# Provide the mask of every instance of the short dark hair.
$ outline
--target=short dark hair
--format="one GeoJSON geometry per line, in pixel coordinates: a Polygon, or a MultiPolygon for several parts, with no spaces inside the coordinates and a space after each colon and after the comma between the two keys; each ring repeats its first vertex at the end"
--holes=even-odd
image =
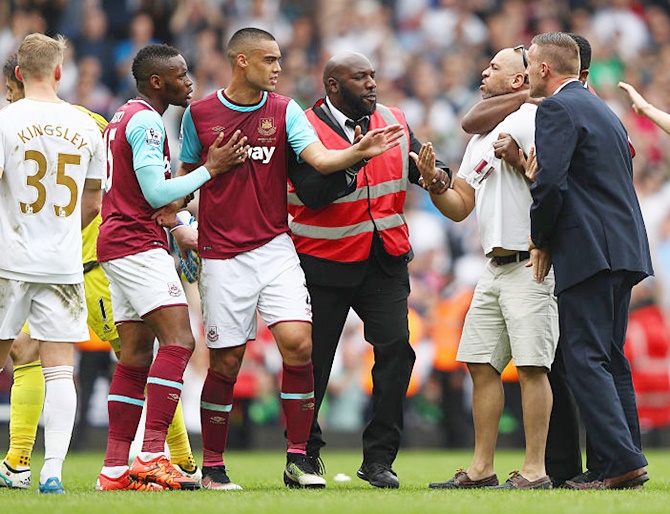
{"type": "Polygon", "coordinates": [[[154,74],[161,73],[165,65],[167,60],[180,55],[180,51],[171,46],[164,44],[151,44],[141,49],[137,54],[133,60],[132,67],[132,74],[137,85],[147,81],[154,74]]]}
{"type": "Polygon", "coordinates": [[[23,89],[23,84],[16,76],[15,70],[18,65],[18,55],[15,53],[9,56],[5,62],[3,66],[3,74],[5,78],[9,78],[18,84],[23,89]]]}
{"type": "Polygon", "coordinates": [[[592,56],[592,51],[590,43],[586,38],[580,35],[572,33],[568,33],[576,43],[578,44],[581,64],[580,66],[581,70],[588,70],[590,67],[592,56]]]}
{"type": "Polygon", "coordinates": [[[230,61],[234,61],[239,53],[246,51],[250,43],[264,40],[265,41],[276,41],[275,37],[270,33],[262,29],[252,27],[248,27],[239,30],[233,34],[227,45],[227,57],[230,61]]]}

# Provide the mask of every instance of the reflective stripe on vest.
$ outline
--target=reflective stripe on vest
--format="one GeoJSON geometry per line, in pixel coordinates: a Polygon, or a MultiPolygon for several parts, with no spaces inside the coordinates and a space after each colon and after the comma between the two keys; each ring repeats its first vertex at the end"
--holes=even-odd
{"type": "MultiPolygon", "coordinates": [[[[290,225],[297,252],[342,262],[352,262],[366,259],[370,253],[373,231],[378,230],[383,239],[386,250],[392,255],[402,255],[410,250],[405,216],[403,210],[409,174],[409,132],[401,112],[396,116],[390,108],[378,104],[377,112],[372,115],[371,127],[380,127],[400,123],[404,126],[404,135],[398,139],[398,148],[374,158],[359,172],[357,188],[351,193],[316,211],[307,209],[292,189],[288,194],[289,210],[294,217],[290,225]],[[334,247],[330,241],[338,240],[339,244],[334,247]]],[[[333,131],[312,111],[307,111],[308,117],[328,148],[344,148],[348,143],[333,131]]]]}
{"type": "Polygon", "coordinates": [[[397,227],[406,224],[406,220],[404,214],[395,214],[384,218],[375,219],[373,224],[372,219],[352,225],[341,227],[327,227],[308,225],[292,222],[291,227],[293,234],[304,237],[316,238],[332,240],[353,236],[368,232],[374,231],[375,225],[381,231],[397,227]]]}

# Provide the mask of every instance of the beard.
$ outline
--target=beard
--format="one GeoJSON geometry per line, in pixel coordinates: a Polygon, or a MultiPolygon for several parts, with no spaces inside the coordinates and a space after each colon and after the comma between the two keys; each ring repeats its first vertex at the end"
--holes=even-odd
{"type": "MultiPolygon", "coordinates": [[[[348,106],[355,120],[362,117],[371,115],[376,109],[376,101],[371,104],[362,97],[354,94],[346,88],[341,88],[341,97],[344,104],[348,106]]],[[[367,95],[370,92],[366,92],[367,95]]]]}

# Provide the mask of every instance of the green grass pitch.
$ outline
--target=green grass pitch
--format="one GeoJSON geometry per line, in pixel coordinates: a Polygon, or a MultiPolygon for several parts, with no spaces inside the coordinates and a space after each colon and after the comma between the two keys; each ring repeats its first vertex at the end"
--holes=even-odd
{"type": "MultiPolygon", "coordinates": [[[[269,513],[323,514],[420,513],[510,513],[517,514],[670,513],[670,451],[648,451],[650,480],[643,491],[573,491],[561,490],[539,491],[441,491],[427,489],[428,482],[450,478],[458,467],[468,466],[470,452],[401,450],[394,466],[401,481],[400,490],[378,490],[354,476],[361,460],[360,451],[324,451],[328,484],[325,490],[294,490],[284,487],[282,479],[284,456],[281,452],[228,452],[226,461],[230,476],[245,489],[240,492],[195,491],[137,492],[96,492],[93,487],[104,456],[100,453],[71,453],[66,460],[64,470],[65,495],[40,495],[36,493],[37,471],[33,471],[33,486],[29,491],[0,489],[0,513],[5,514],[42,513],[85,514],[117,513],[122,514],[165,514],[169,513],[192,514],[218,513],[222,514],[269,513]],[[341,473],[351,477],[350,481],[336,482],[333,477],[341,473]]],[[[499,478],[504,482],[508,472],[521,467],[523,455],[520,451],[499,451],[496,460],[496,468],[499,478]]],[[[42,455],[35,455],[32,469],[39,470],[42,463],[42,455]]]]}

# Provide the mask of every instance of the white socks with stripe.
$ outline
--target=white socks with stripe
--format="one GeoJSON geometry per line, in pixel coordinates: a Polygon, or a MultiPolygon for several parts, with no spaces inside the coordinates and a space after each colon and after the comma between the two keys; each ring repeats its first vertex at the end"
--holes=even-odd
{"type": "Polygon", "coordinates": [[[40,483],[44,483],[50,478],[55,477],[61,480],[62,465],[68,450],[73,430],[76,412],[77,399],[73,376],[73,366],[56,366],[42,369],[45,379],[45,400],[43,412],[45,424],[45,462],[40,474],[40,483]]]}

